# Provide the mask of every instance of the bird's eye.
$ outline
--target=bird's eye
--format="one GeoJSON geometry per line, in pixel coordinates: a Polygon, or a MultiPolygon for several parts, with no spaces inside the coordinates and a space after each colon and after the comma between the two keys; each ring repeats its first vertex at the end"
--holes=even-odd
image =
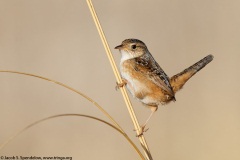
{"type": "Polygon", "coordinates": [[[137,46],[135,45],[130,46],[133,48],[131,49],[136,49],[137,46]]]}

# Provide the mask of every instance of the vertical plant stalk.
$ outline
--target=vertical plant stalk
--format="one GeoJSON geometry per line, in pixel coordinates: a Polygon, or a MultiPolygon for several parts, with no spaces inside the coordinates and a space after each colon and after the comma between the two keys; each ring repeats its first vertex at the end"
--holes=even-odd
{"type": "MultiPolygon", "coordinates": [[[[113,57],[108,44],[101,26],[96,13],[93,5],[91,1],[92,0],[86,0],[91,13],[96,26],[103,44],[107,54],[109,60],[115,76],[117,81],[117,83],[122,83],[122,81],[121,77],[119,73],[113,57]]],[[[120,89],[127,107],[133,123],[138,136],[140,133],[140,126],[139,124],[133,108],[127,93],[125,87],[121,87],[120,89]]],[[[143,148],[146,156],[148,160],[152,160],[151,154],[146,141],[143,135],[142,135],[138,137],[143,148]]]]}

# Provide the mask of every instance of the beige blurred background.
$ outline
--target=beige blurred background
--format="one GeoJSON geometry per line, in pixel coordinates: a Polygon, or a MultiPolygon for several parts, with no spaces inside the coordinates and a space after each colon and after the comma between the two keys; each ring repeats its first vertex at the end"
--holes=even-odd
{"type": "MultiPolygon", "coordinates": [[[[119,1],[101,0],[93,0],[94,4],[117,64],[120,60],[120,54],[113,48],[127,38],[138,38],[146,43],[150,51],[161,66],[169,76],[176,74],[209,54],[213,54],[215,58],[212,62],[189,81],[182,91],[176,95],[177,102],[161,107],[148,124],[149,130],[145,135],[154,159],[165,160],[224,160],[229,159],[236,160],[240,159],[240,86],[239,82],[240,54],[240,0],[219,0],[215,1],[203,0],[175,0],[169,1],[123,0],[119,1]]],[[[139,143],[133,131],[133,127],[120,92],[115,91],[115,85],[116,81],[85,0],[0,0],[0,69],[26,72],[44,76],[64,83],[88,95],[106,109],[120,124],[139,147],[139,143]]],[[[112,129],[105,125],[89,119],[72,117],[52,119],[28,130],[20,135],[0,151],[0,155],[7,156],[69,156],[75,159],[100,159],[105,160],[140,159],[138,155],[122,136],[112,129]]],[[[17,131],[34,121],[53,115],[67,113],[76,113],[92,115],[106,120],[105,116],[93,105],[78,95],[55,84],[31,77],[0,72],[0,142],[2,142],[17,131]]],[[[140,123],[143,123],[150,113],[150,110],[145,108],[138,101],[131,98],[140,123]]]]}

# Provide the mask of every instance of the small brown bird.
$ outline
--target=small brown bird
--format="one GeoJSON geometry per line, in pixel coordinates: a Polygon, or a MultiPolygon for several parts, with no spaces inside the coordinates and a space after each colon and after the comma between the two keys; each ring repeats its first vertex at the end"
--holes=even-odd
{"type": "Polygon", "coordinates": [[[152,111],[149,117],[143,125],[141,126],[142,128],[140,132],[142,134],[147,123],[160,104],[164,105],[172,101],[176,101],[175,97],[175,93],[180,90],[187,81],[195,74],[213,60],[213,56],[209,55],[204,58],[186,69],[170,78],[166,74],[152,56],[147,47],[143,42],[137,39],[125,39],[121,45],[115,47],[115,49],[119,49],[121,55],[120,70],[123,82],[123,83],[117,85],[117,87],[122,87],[126,85],[131,94],[145,105],[149,107],[152,111]]]}

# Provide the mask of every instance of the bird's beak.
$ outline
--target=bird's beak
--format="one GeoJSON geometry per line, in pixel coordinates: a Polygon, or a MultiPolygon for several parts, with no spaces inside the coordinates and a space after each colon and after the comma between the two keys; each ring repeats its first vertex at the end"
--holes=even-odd
{"type": "Polygon", "coordinates": [[[122,44],[117,46],[116,45],[115,49],[120,49],[124,46],[122,44]]]}

